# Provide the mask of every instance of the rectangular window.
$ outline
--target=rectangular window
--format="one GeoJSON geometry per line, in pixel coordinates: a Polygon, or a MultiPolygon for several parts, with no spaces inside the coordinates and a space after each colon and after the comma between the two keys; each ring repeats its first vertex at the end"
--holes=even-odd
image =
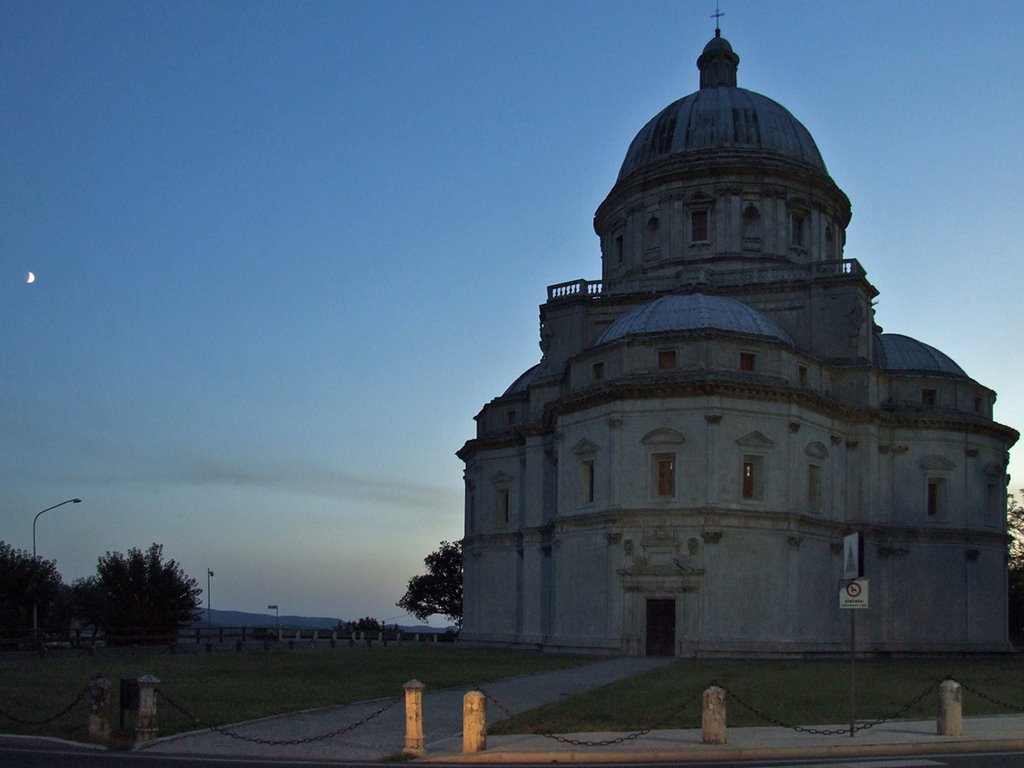
{"type": "Polygon", "coordinates": [[[499,524],[508,525],[510,521],[510,508],[509,489],[498,489],[497,496],[497,516],[499,524]]]}
{"type": "Polygon", "coordinates": [[[517,414],[515,410],[508,410],[506,414],[507,425],[514,425],[517,421],[517,414]]]}
{"type": "Polygon", "coordinates": [[[994,483],[988,483],[986,487],[985,508],[983,514],[983,522],[988,525],[997,525],[1000,517],[1005,516],[1006,496],[1004,492],[994,483]]]}
{"type": "Polygon", "coordinates": [[[592,365],[592,379],[595,381],[601,381],[604,377],[604,362],[597,362],[592,365]]]}
{"type": "Polygon", "coordinates": [[[708,214],[708,210],[691,211],[691,241],[696,242],[705,242],[709,240],[708,214]]]}
{"type": "Polygon", "coordinates": [[[820,467],[816,465],[808,465],[808,471],[807,494],[807,505],[810,510],[814,511],[818,511],[820,507],[820,467]]]}
{"type": "Polygon", "coordinates": [[[746,500],[757,500],[763,497],[763,484],[762,457],[756,456],[744,456],[742,461],[741,480],[741,490],[742,498],[746,500]]]}
{"type": "Polygon", "coordinates": [[[926,507],[928,516],[934,517],[939,515],[941,508],[941,490],[942,480],[928,480],[927,489],[926,507]]]}
{"type": "Polygon", "coordinates": [[[806,387],[808,380],[808,371],[807,367],[800,365],[802,366],[798,366],[798,376],[799,384],[806,387]]]}
{"type": "Polygon", "coordinates": [[[675,493],[675,453],[660,453],[652,455],[652,468],[654,476],[654,494],[658,497],[673,497],[675,493]]]}
{"type": "Polygon", "coordinates": [[[937,399],[937,392],[935,389],[925,388],[921,390],[921,402],[923,406],[932,407],[936,405],[937,399]]]}
{"type": "Polygon", "coordinates": [[[803,237],[804,224],[805,218],[801,215],[793,215],[791,218],[791,245],[798,247],[804,247],[804,235],[803,237]]]}
{"type": "Polygon", "coordinates": [[[658,369],[673,369],[677,367],[677,359],[675,350],[659,350],[657,359],[658,369]]]}
{"type": "Polygon", "coordinates": [[[618,235],[615,239],[615,246],[616,262],[621,264],[623,260],[624,250],[624,241],[622,235],[618,235]]]}
{"type": "Polygon", "coordinates": [[[580,462],[579,467],[579,481],[580,503],[587,504],[594,502],[594,461],[589,459],[580,462]]]}
{"type": "Polygon", "coordinates": [[[741,352],[739,360],[739,369],[745,371],[751,371],[755,370],[756,360],[756,355],[753,353],[745,352],[741,352]]]}

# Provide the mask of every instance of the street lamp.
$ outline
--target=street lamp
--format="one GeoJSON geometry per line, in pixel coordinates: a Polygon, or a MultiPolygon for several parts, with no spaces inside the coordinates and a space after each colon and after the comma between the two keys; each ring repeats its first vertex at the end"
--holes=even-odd
{"type": "MultiPolygon", "coordinates": [[[[33,526],[32,530],[33,540],[33,564],[35,564],[36,556],[36,524],[39,517],[46,512],[69,503],[74,503],[76,504],[81,502],[81,498],[73,498],[61,502],[45,509],[36,514],[33,520],[33,526]]],[[[33,638],[38,636],[37,598],[33,589],[33,638]]]]}
{"type": "Polygon", "coordinates": [[[207,571],[208,580],[207,593],[207,601],[208,627],[212,632],[212,610],[211,606],[212,602],[211,587],[211,582],[214,572],[208,568],[207,571]]]}

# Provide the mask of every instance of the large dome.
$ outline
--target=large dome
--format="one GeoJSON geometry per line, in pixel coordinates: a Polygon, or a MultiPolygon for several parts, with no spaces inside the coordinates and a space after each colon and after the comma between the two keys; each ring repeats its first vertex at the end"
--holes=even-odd
{"type": "Polygon", "coordinates": [[[806,164],[823,173],[827,173],[823,159],[809,131],[784,107],[766,96],[742,88],[722,86],[702,89],[669,105],[645,125],[632,141],[617,178],[621,180],[633,173],[671,157],[725,149],[754,150],[776,154],[782,158],[806,164]]]}
{"type": "Polygon", "coordinates": [[[624,314],[609,326],[598,339],[597,345],[633,336],[658,333],[712,330],[771,338],[793,346],[793,339],[774,322],[758,311],[734,299],[721,296],[698,294],[665,296],[624,314]]]}
{"type": "Polygon", "coordinates": [[[810,133],[785,107],[762,95],[736,86],[736,74],[740,58],[716,29],[716,35],[705,47],[697,62],[700,73],[700,90],[670,104],[644,126],[631,143],[619,173],[619,180],[664,160],[691,154],[696,156],[710,150],[759,151],[810,166],[823,173],[827,173],[822,157],[810,133]]]}

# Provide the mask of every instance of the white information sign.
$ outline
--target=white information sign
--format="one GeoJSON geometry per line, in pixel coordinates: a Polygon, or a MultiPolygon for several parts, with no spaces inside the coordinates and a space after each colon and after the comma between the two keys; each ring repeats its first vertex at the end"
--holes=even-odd
{"type": "Polygon", "coordinates": [[[843,609],[867,609],[869,606],[869,583],[867,578],[861,578],[849,581],[843,584],[840,589],[839,598],[839,606],[843,609]]]}
{"type": "Polygon", "coordinates": [[[864,577],[863,562],[863,537],[860,531],[843,536],[843,578],[852,580],[864,577]]]}

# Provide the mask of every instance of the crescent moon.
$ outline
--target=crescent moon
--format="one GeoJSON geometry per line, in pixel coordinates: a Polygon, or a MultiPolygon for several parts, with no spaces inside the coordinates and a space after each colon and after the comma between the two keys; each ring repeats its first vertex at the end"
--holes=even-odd
{"type": "Polygon", "coordinates": [[[27,284],[31,284],[35,282],[36,278],[35,274],[34,273],[30,271],[27,275],[26,282],[27,284]]]}

